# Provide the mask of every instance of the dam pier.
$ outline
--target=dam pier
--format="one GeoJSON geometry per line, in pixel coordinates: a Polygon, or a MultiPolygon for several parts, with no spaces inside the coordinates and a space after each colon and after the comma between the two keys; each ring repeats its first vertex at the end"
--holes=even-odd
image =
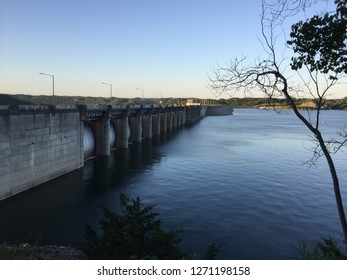
{"type": "Polygon", "coordinates": [[[204,117],[207,108],[200,106],[150,106],[126,107],[104,106],[86,106],[82,105],[69,107],[64,107],[40,105],[8,105],[0,106],[0,200],[7,198],[83,166],[86,159],[93,157],[110,155],[111,150],[118,148],[128,148],[130,144],[141,143],[143,139],[147,139],[164,134],[170,131],[179,129],[187,125],[192,125],[204,117]]]}

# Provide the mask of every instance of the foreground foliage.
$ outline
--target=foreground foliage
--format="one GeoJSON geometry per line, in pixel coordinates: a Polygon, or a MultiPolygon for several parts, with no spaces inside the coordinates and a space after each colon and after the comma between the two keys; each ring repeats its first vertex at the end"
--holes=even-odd
{"type": "Polygon", "coordinates": [[[0,244],[0,260],[9,260],[18,259],[22,259],[22,257],[20,256],[15,255],[10,251],[6,245],[7,244],[0,244]]]}
{"type": "Polygon", "coordinates": [[[303,260],[342,260],[347,259],[347,256],[339,246],[336,240],[330,237],[324,237],[319,240],[310,244],[306,241],[302,241],[299,245],[298,250],[303,260]]]}
{"type": "Polygon", "coordinates": [[[164,231],[161,227],[161,222],[158,218],[158,213],[153,212],[154,205],[145,206],[141,203],[140,198],[130,199],[121,194],[120,200],[122,209],[121,213],[113,212],[107,208],[103,207],[104,215],[99,222],[101,229],[100,235],[89,225],[85,225],[85,236],[77,242],[77,247],[86,253],[89,259],[182,259],[187,257],[187,254],[181,251],[179,247],[180,240],[178,231],[164,231]]]}

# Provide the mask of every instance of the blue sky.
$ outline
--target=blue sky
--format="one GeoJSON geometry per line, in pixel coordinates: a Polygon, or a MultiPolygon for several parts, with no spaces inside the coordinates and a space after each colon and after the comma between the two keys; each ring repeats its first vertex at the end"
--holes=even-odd
{"type": "Polygon", "coordinates": [[[190,97],[215,98],[214,94],[206,87],[208,74],[218,63],[223,63],[236,56],[242,54],[256,58],[263,52],[258,39],[260,35],[260,0],[233,1],[229,0],[177,0],[173,1],[147,0],[61,0],[57,1],[41,0],[0,0],[0,93],[51,94],[51,78],[37,73],[42,72],[55,75],[55,94],[60,95],[109,96],[109,88],[101,82],[113,84],[113,95],[120,97],[134,97],[142,95],[136,88],[144,88],[144,97],[159,97],[161,92],[164,97],[190,97]]]}

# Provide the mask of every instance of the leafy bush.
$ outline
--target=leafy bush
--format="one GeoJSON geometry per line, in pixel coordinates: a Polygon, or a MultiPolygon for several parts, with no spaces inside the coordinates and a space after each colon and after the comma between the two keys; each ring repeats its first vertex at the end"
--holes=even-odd
{"type": "Polygon", "coordinates": [[[26,259],[26,257],[22,249],[26,247],[28,245],[26,244],[20,244],[16,246],[5,244],[7,243],[0,243],[0,260],[22,260],[26,259]]]}
{"type": "Polygon", "coordinates": [[[321,240],[314,242],[310,244],[306,241],[302,241],[297,248],[301,255],[302,259],[309,260],[340,260],[347,259],[347,256],[343,253],[341,247],[340,249],[336,240],[330,237],[322,237],[321,240]]]}
{"type": "Polygon", "coordinates": [[[99,222],[101,229],[100,236],[90,225],[86,224],[84,238],[79,240],[76,245],[78,248],[86,253],[89,259],[182,259],[187,257],[187,254],[181,251],[179,247],[180,240],[179,236],[179,231],[165,231],[161,229],[161,222],[158,218],[158,213],[153,212],[154,205],[144,206],[141,202],[139,197],[131,200],[124,195],[120,195],[120,202],[123,210],[120,214],[112,211],[105,207],[103,208],[104,216],[99,222]]]}
{"type": "Polygon", "coordinates": [[[13,259],[13,257],[10,251],[5,244],[0,244],[0,259],[2,260],[6,260],[13,259]]]}
{"type": "Polygon", "coordinates": [[[216,258],[218,254],[221,250],[222,244],[217,244],[214,242],[210,244],[205,251],[202,257],[203,260],[212,260],[216,259],[216,258]]]}

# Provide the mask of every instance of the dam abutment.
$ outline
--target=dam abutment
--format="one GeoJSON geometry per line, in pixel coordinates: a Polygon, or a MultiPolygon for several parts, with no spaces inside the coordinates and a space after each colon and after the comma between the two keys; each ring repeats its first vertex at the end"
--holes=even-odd
{"type": "Polygon", "coordinates": [[[35,107],[28,107],[21,109],[16,106],[9,106],[7,110],[0,110],[0,200],[6,198],[78,168],[84,165],[83,141],[84,125],[80,118],[80,114],[78,110],[56,110],[55,108],[47,106],[35,107]]]}

